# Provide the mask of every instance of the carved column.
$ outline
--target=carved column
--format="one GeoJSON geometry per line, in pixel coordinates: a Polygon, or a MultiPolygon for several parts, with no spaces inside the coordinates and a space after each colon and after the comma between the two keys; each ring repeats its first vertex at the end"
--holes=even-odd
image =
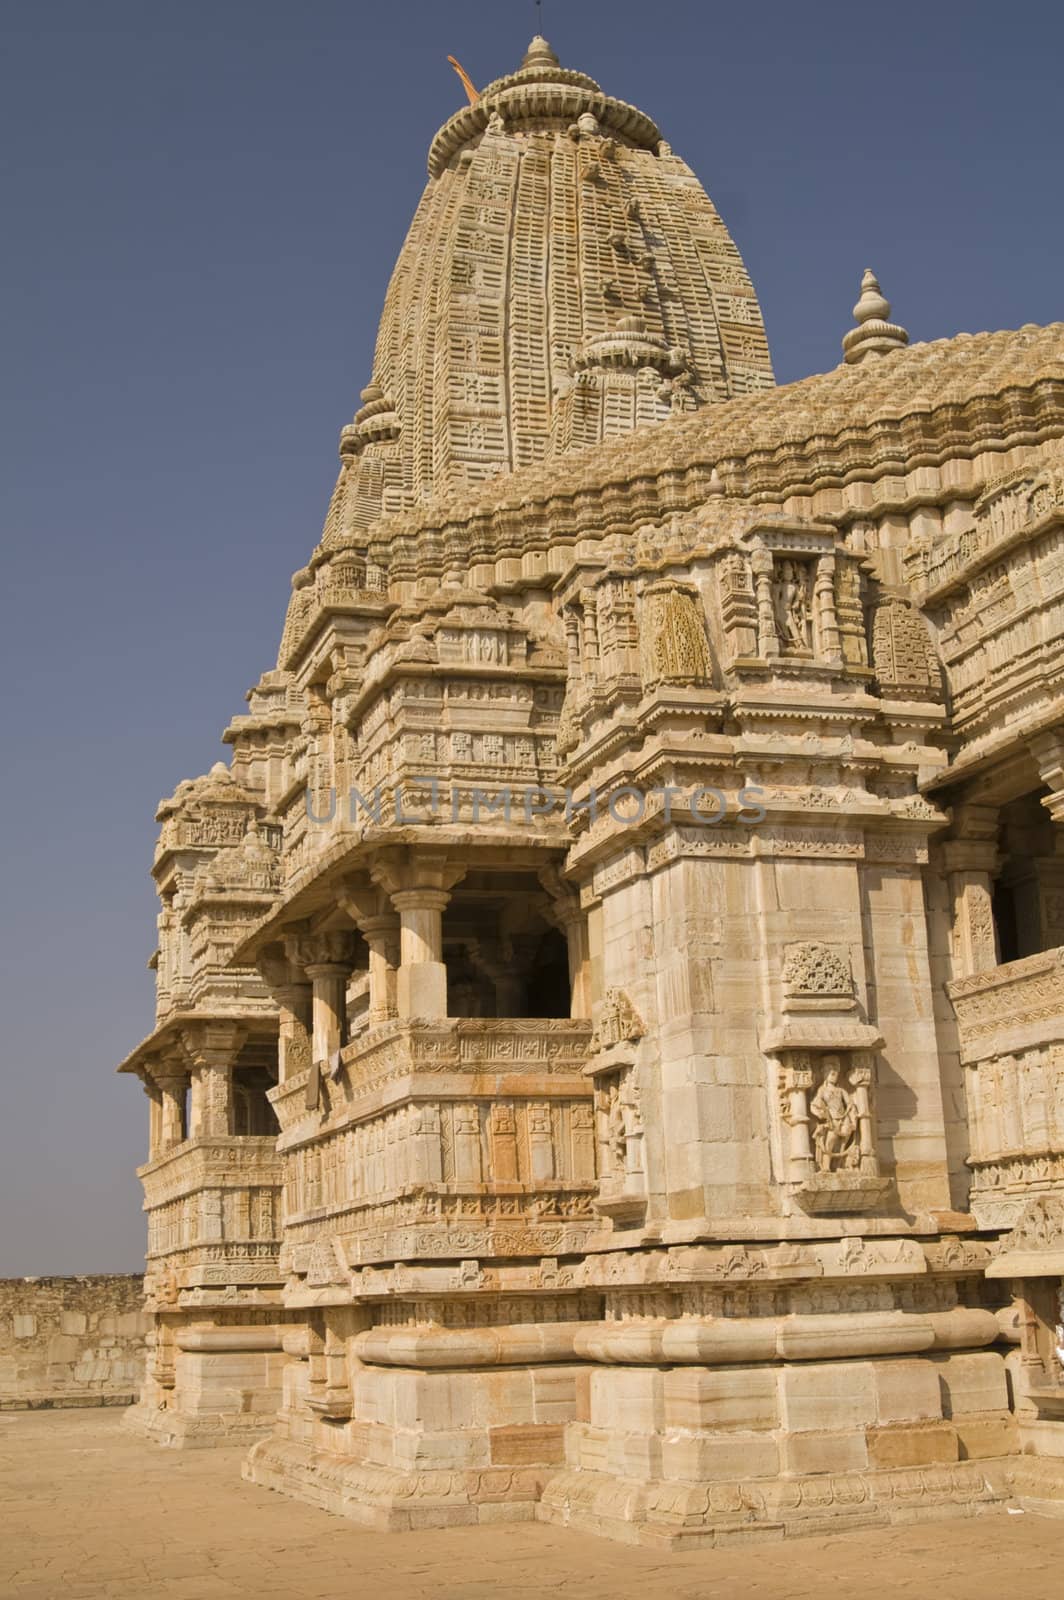
{"type": "Polygon", "coordinates": [[[586,914],[581,906],[579,896],[561,877],[557,868],[553,866],[540,870],[539,878],[550,899],[550,916],[566,936],[570,989],[570,1015],[575,1018],[590,1019],[592,1006],[590,949],[586,914]]]}
{"type": "Polygon", "coordinates": [[[773,561],[771,553],[764,550],[755,550],[751,559],[751,568],[753,572],[757,618],[758,655],[763,659],[776,658],[780,653],[780,646],[776,626],[772,595],[773,561]]]}
{"type": "Polygon", "coordinates": [[[331,1061],[343,1044],[345,1035],[346,987],[353,963],[353,944],[350,936],[341,931],[301,937],[298,947],[304,971],[312,986],[312,1032],[311,1051],[312,1063],[320,1066],[331,1061]]]}
{"type": "Polygon", "coordinates": [[[599,653],[597,618],[597,597],[594,590],[589,588],[580,591],[580,598],[583,614],[583,655],[588,677],[595,678],[599,653]]]}
{"type": "Polygon", "coordinates": [[[397,976],[400,958],[400,919],[390,907],[386,894],[376,886],[348,882],[338,895],[338,903],[357,925],[367,945],[369,953],[369,1025],[374,1026],[396,1018],[398,1014],[397,995],[397,976]]]}
{"type": "Polygon", "coordinates": [[[408,861],[382,860],[373,867],[372,877],[387,891],[400,917],[400,964],[396,988],[397,1009],[401,1019],[447,1017],[447,978],[443,955],[442,916],[453,886],[464,874],[465,866],[448,863],[441,854],[413,855],[408,861]]]}
{"type": "Polygon", "coordinates": [[[998,866],[996,843],[997,825],[997,808],[983,805],[965,805],[956,809],[953,828],[954,836],[943,843],[942,852],[952,905],[954,977],[964,977],[992,969],[999,959],[992,909],[992,877],[998,866]]]}
{"type": "Polygon", "coordinates": [[[870,1057],[863,1053],[856,1053],[853,1059],[849,1076],[858,1123],[859,1170],[862,1174],[874,1175],[879,1173],[872,1100],[874,1076],[873,1065],[870,1057]]]}
{"type": "Polygon", "coordinates": [[[788,1131],[787,1167],[789,1181],[804,1182],[813,1174],[814,1162],[810,1129],[809,1094],[814,1082],[814,1073],[809,1055],[795,1052],[786,1058],[781,1070],[781,1114],[788,1131]]]}
{"type": "Polygon", "coordinates": [[[152,1160],[162,1152],[162,1096],[158,1085],[150,1076],[141,1079],[143,1089],[149,1100],[149,1160],[152,1160]]]}
{"type": "Polygon", "coordinates": [[[568,683],[574,686],[582,677],[580,639],[580,621],[573,607],[567,607],[563,612],[563,622],[566,642],[568,683]]]}
{"type": "Polygon", "coordinates": [[[258,958],[258,968],[278,1006],[278,1082],[282,1084],[306,1070],[311,1063],[310,1035],[312,1004],[312,985],[299,978],[300,967],[285,956],[264,954],[258,958]]]}
{"type": "Polygon", "coordinates": [[[185,1072],[166,1066],[156,1071],[155,1078],[160,1097],[159,1116],[159,1144],[158,1153],[163,1153],[181,1143],[186,1138],[185,1121],[185,1101],[188,1084],[188,1078],[185,1072]]]}
{"type": "Polygon", "coordinates": [[[840,633],[836,611],[835,590],[835,554],[821,555],[816,564],[814,588],[814,610],[816,618],[816,634],[820,654],[829,661],[841,660],[840,633]]]}
{"type": "Polygon", "coordinates": [[[232,1075],[237,1055],[245,1037],[243,1031],[234,1025],[226,1024],[217,1026],[206,1025],[184,1030],[183,1043],[193,1067],[191,1081],[190,1138],[228,1137],[233,1131],[232,1075]]]}

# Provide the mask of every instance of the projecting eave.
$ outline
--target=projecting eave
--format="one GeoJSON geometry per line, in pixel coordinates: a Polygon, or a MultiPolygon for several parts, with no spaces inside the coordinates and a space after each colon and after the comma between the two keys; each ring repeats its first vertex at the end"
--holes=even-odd
{"type": "Polygon", "coordinates": [[[174,1044],[182,1031],[193,1025],[236,1024],[250,1032],[273,1033],[276,1029],[276,1012],[272,1009],[259,1008],[254,1010],[220,1009],[192,1009],[172,1012],[151,1031],[115,1068],[116,1073],[135,1074],[144,1081],[148,1076],[148,1064],[153,1057],[174,1044]]]}

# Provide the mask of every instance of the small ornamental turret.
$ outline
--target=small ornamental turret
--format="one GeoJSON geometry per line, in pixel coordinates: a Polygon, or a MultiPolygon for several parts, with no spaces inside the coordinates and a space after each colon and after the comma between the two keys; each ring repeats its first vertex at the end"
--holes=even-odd
{"type": "Polygon", "coordinates": [[[862,277],[861,294],[853,312],[858,325],[847,333],[842,342],[845,363],[857,364],[870,355],[884,355],[906,346],[910,339],[905,329],[888,321],[891,309],[890,303],[882,294],[878,280],[871,269],[866,269],[862,277]]]}

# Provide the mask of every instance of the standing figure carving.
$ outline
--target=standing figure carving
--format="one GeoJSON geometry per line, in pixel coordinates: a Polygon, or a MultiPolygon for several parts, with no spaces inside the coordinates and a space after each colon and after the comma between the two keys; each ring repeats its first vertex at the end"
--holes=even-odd
{"type": "Polygon", "coordinates": [[[854,1097],[841,1081],[841,1064],[838,1056],[826,1056],[824,1063],[824,1077],[809,1107],[814,1121],[814,1145],[817,1170],[823,1173],[830,1172],[838,1167],[850,1168],[858,1163],[860,1154],[858,1139],[859,1117],[854,1097]]]}
{"type": "Polygon", "coordinates": [[[778,636],[782,647],[788,650],[809,650],[812,642],[810,584],[808,571],[803,563],[784,559],[777,563],[772,585],[773,605],[778,636]]]}

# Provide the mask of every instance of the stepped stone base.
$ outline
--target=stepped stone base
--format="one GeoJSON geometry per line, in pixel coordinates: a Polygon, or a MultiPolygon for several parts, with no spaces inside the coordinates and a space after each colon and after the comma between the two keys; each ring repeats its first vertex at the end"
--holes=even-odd
{"type": "Polygon", "coordinates": [[[252,1446],[242,1473],[246,1480],[285,1493],[377,1531],[396,1532],[493,1522],[535,1520],[537,1503],[551,1469],[540,1467],[488,1468],[481,1470],[428,1470],[405,1472],[344,1456],[327,1454],[305,1442],[268,1438],[252,1446]]]}
{"type": "Polygon", "coordinates": [[[1009,1496],[1007,1460],[996,1460],[864,1473],[824,1474],[762,1481],[737,1479],[709,1484],[645,1483],[597,1472],[569,1471],[552,1478],[537,1509],[537,1520],[631,1543],[675,1549],[830,1533],[1001,1510],[1009,1496]]]}
{"type": "MultiPolygon", "coordinates": [[[[1003,1510],[1014,1493],[1015,1457],[860,1473],[818,1474],[760,1481],[736,1479],[712,1483],[645,1482],[584,1470],[553,1472],[542,1467],[467,1471],[428,1470],[408,1473],[342,1456],[326,1457],[311,1444],[269,1437],[253,1445],[242,1472],[247,1481],[285,1493],[374,1530],[395,1532],[492,1522],[537,1520],[631,1543],[671,1549],[806,1536],[1003,1510]]],[[[1038,1461],[1029,1474],[1021,1470],[1015,1488],[1032,1511],[1048,1504],[1064,1515],[1064,1470],[1050,1483],[1038,1461]]]]}

